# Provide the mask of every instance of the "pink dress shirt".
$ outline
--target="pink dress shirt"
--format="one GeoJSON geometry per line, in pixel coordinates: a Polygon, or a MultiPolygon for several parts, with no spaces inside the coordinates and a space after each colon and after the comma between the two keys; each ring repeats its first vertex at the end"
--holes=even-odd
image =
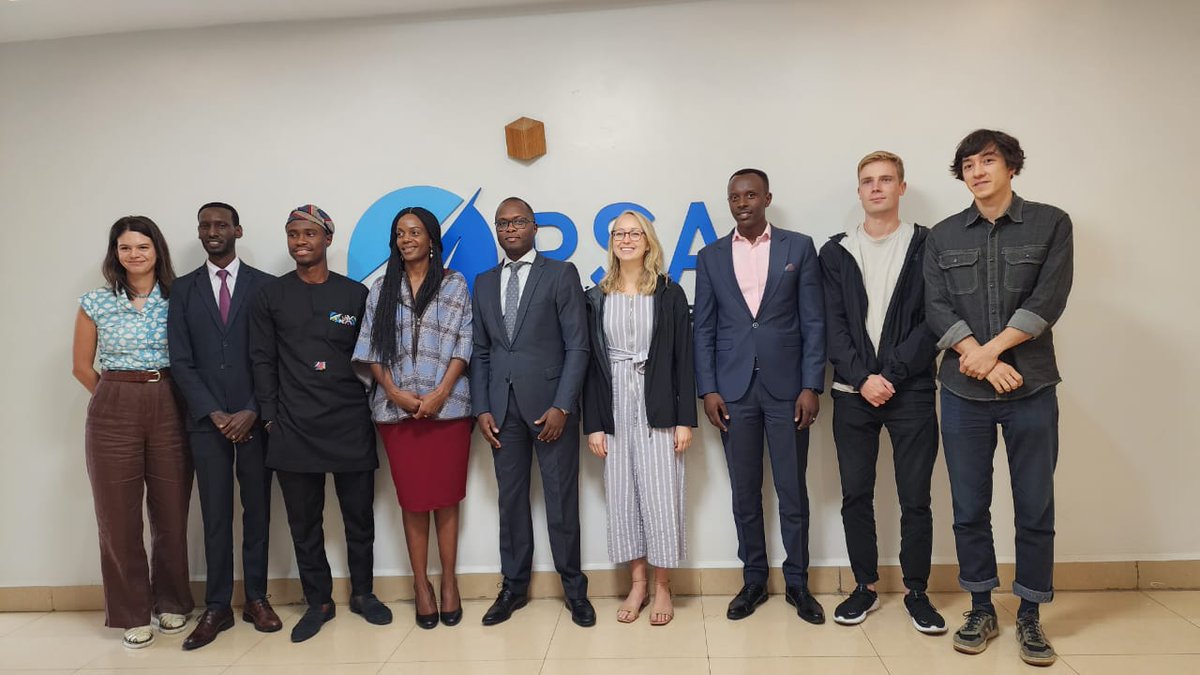
{"type": "Polygon", "coordinates": [[[769,267],[769,256],[771,240],[771,227],[769,223],[763,233],[753,242],[739,234],[735,227],[732,237],[732,252],[735,275],[740,289],[752,316],[757,316],[765,286],[769,267]]]}

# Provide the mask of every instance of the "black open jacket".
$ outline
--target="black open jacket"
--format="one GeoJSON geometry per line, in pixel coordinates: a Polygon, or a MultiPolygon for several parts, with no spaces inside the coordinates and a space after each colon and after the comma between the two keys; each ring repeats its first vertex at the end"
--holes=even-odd
{"type": "MultiPolygon", "coordinates": [[[[678,426],[697,426],[697,418],[691,316],[686,294],[680,286],[664,276],[659,279],[654,292],[654,308],[653,331],[645,369],[645,394],[647,420],[651,428],[668,428],[678,426]]],[[[591,352],[583,393],[583,432],[588,433],[603,431],[608,434],[615,434],[612,376],[603,319],[606,295],[596,286],[585,292],[591,352]]]]}
{"type": "Polygon", "coordinates": [[[868,301],[862,274],[854,258],[841,244],[846,234],[833,235],[823,246],[819,255],[824,281],[828,357],[834,368],[834,381],[860,388],[871,374],[881,374],[899,390],[927,390],[935,388],[936,337],[925,321],[923,261],[928,228],[916,225],[894,293],[886,313],[879,347],[872,346],[865,324],[868,301]]]}

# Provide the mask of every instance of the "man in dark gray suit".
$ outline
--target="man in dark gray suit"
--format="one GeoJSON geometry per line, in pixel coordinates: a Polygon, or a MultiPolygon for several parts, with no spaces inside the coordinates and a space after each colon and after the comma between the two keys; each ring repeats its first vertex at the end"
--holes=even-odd
{"type": "Polygon", "coordinates": [[[780,528],[787,557],[782,564],[787,601],[796,607],[800,618],[811,623],[824,623],[824,611],[808,590],[809,505],[805,480],[810,426],[819,411],[818,394],[823,387],[826,356],[822,283],[818,259],[811,237],[771,226],[765,215],[772,198],[766,174],[756,168],[737,171],[728,182],[728,200],[736,230],[700,250],[697,259],[694,317],[696,383],[708,420],[721,431],[728,466],[744,585],[727,609],[729,620],[746,618],[767,599],[768,562],[766,552],[762,498],[764,432],[766,437],[779,506],[780,528]]]}
{"type": "Polygon", "coordinates": [[[168,340],[173,377],[187,402],[186,426],[195,465],[204,524],[207,571],[206,608],[182,648],[189,651],[211,643],[219,633],[235,625],[231,605],[234,569],[233,540],[234,473],[240,488],[243,529],[243,563],[246,606],[242,617],[264,633],[277,631],[283,626],[267,599],[267,565],[271,472],[265,465],[265,447],[254,392],[249,354],[249,302],[263,284],[275,277],[243,263],[236,254],[236,242],[243,232],[236,209],[226,203],[214,202],[202,206],[198,213],[198,236],[209,258],[205,264],[175,281],[168,314],[168,340]]]}
{"type": "Polygon", "coordinates": [[[532,458],[535,451],[541,473],[552,554],[574,622],[582,627],[595,625],[595,612],[587,597],[587,579],[581,570],[578,500],[579,433],[577,404],[587,365],[589,350],[584,297],[576,268],[570,263],[547,259],[533,249],[537,227],[531,207],[523,200],[512,196],[501,203],[495,217],[496,236],[506,256],[502,264],[477,276],[473,296],[474,344],[470,373],[472,403],[483,438],[492,446],[498,487],[501,566],[504,582],[497,599],[481,620],[485,626],[501,623],[526,604],[533,557],[533,533],[529,499],[532,458]]]}

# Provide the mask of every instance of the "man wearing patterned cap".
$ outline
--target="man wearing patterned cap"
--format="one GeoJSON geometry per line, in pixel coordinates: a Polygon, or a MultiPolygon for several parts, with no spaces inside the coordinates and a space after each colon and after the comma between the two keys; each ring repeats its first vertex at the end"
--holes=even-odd
{"type": "Polygon", "coordinates": [[[373,506],[374,472],[378,465],[375,439],[366,392],[352,368],[351,360],[369,289],[328,269],[326,250],[333,240],[334,223],[324,211],[310,204],[291,211],[286,226],[288,251],[296,263],[296,270],[266,284],[257,297],[251,319],[251,356],[261,419],[268,434],[267,465],[276,471],[284,499],[301,581],[308,609],[290,634],[293,643],[311,639],[334,614],[331,571],[325,551],[323,520],[325,473],[332,473],[345,527],[351,587],[350,610],[374,624],[390,624],[392,612],[373,595],[373,506]]]}

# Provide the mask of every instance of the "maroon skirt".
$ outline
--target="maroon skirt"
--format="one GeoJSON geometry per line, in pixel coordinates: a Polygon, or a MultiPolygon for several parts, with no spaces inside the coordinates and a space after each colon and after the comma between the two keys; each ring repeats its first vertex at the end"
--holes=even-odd
{"type": "Polygon", "coordinates": [[[377,424],[387,455],[400,506],[406,511],[425,512],[456,505],[465,498],[466,480],[470,441],[474,420],[470,418],[449,420],[423,419],[409,419],[393,424],[377,424]]]}

